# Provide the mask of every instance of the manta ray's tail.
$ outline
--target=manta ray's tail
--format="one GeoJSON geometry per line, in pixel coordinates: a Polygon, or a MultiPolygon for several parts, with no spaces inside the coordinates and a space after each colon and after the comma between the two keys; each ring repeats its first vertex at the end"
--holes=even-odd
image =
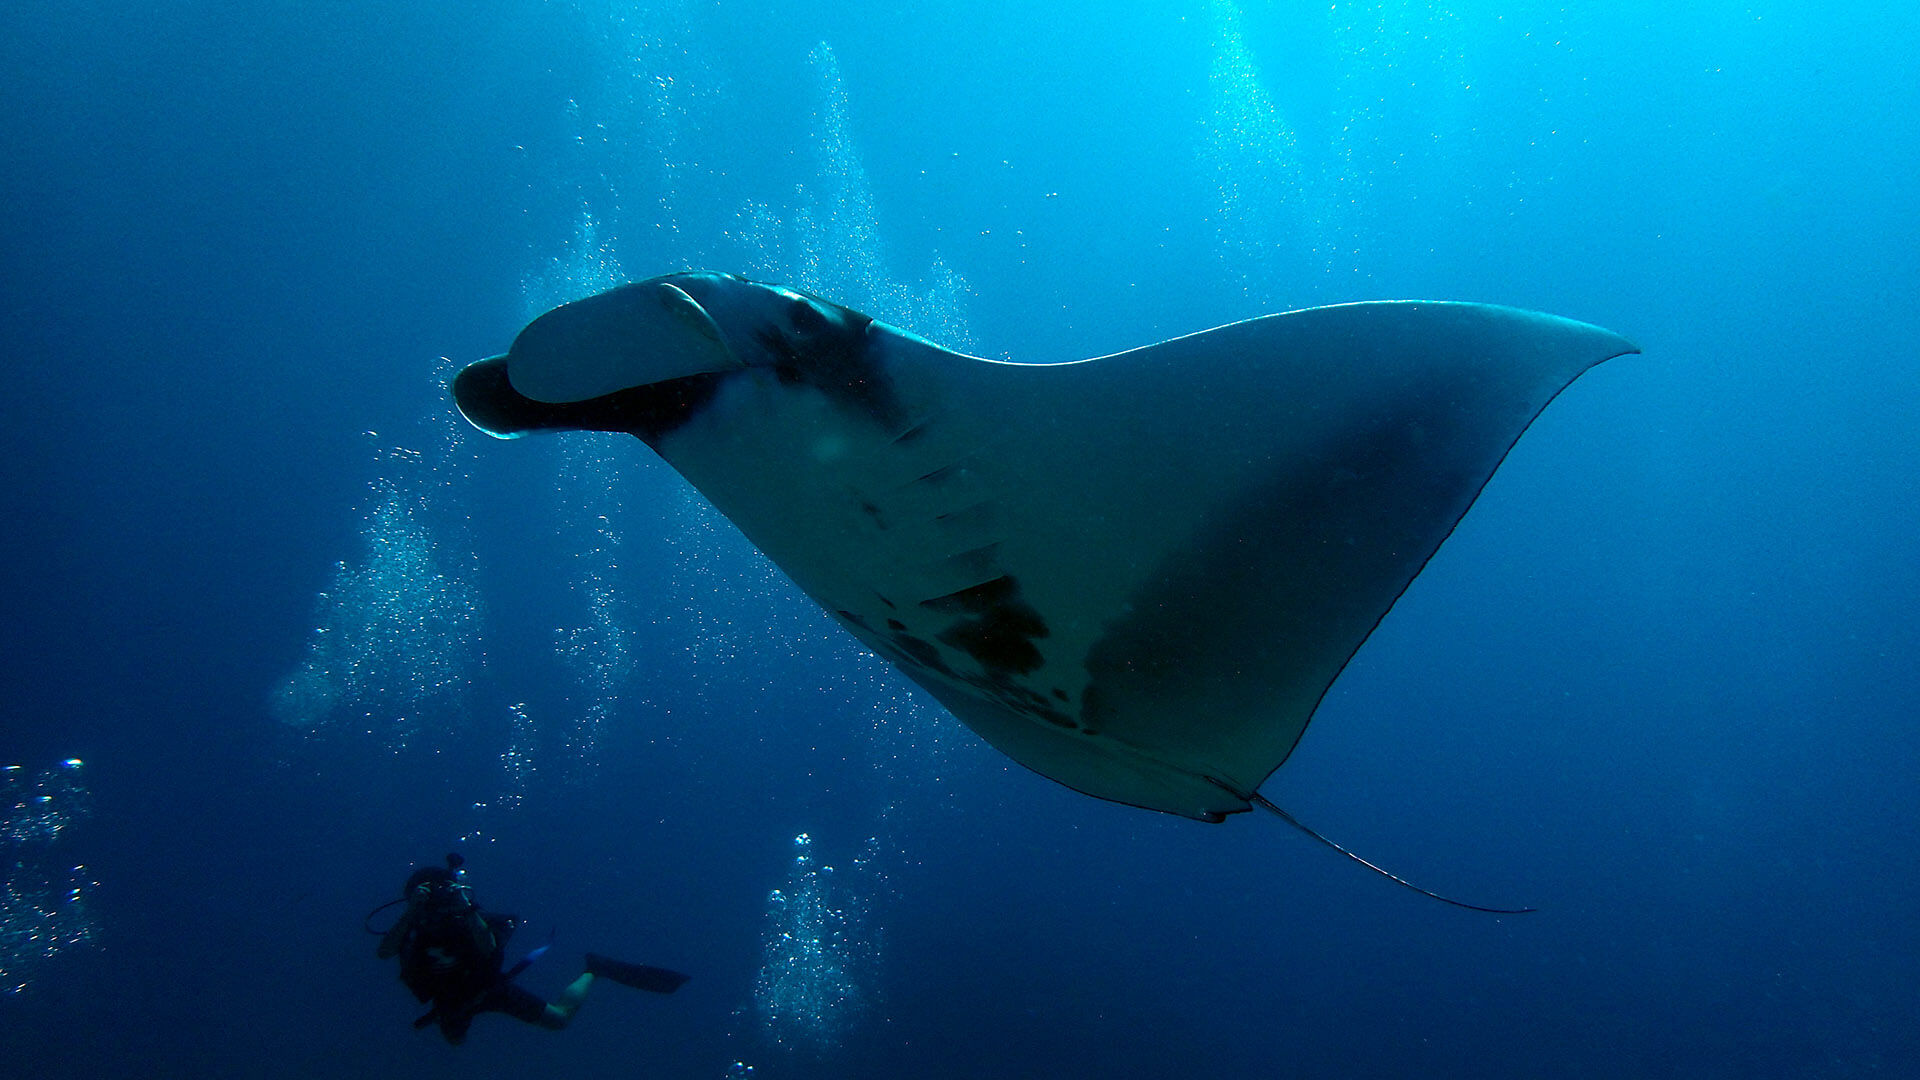
{"type": "Polygon", "coordinates": [[[1418,886],[1374,864],[1314,830],[1257,792],[1248,795],[1250,801],[1332,849],[1367,868],[1413,891],[1451,905],[1471,910],[1496,914],[1522,914],[1534,912],[1537,908],[1527,907],[1508,909],[1483,906],[1454,899],[1418,886]]]}

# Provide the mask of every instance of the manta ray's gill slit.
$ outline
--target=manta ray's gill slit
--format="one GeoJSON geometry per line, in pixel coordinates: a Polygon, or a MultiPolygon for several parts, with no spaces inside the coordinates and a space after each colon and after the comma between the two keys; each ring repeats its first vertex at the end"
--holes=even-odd
{"type": "Polygon", "coordinates": [[[943,485],[965,474],[965,462],[954,462],[932,470],[917,477],[913,483],[926,484],[937,486],[943,485]]]}
{"type": "Polygon", "coordinates": [[[895,436],[891,441],[894,446],[905,446],[917,442],[926,435],[931,421],[926,418],[915,422],[895,436]]]}
{"type": "Polygon", "coordinates": [[[992,542],[955,553],[938,560],[939,564],[976,579],[983,584],[1004,576],[998,557],[1001,542],[997,540],[992,542]]]}
{"type": "Polygon", "coordinates": [[[990,520],[994,512],[992,500],[984,500],[961,508],[936,514],[932,520],[950,527],[972,524],[984,525],[990,520]]]}

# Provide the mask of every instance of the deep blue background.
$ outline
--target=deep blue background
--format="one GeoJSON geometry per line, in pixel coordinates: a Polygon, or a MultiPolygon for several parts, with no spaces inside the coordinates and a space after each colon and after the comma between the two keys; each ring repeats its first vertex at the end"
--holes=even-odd
{"type": "Polygon", "coordinates": [[[1910,72],[1920,26],[1911,4],[1614,4],[1587,16],[1550,6],[1248,5],[1236,25],[1293,146],[1291,173],[1211,153],[1222,9],[1204,4],[702,4],[261,2],[248,5],[23,2],[0,11],[0,499],[0,757],[32,766],[84,757],[96,813],[59,842],[90,871],[97,947],[61,953],[0,1006],[0,1071],[13,1076],[720,1075],[738,1058],[768,1076],[1896,1076],[1920,1071],[1912,979],[1920,964],[1917,456],[1920,452],[1920,141],[1910,72]],[[960,275],[982,352],[1044,361],[1096,355],[1276,309],[1365,298],[1438,297],[1537,307],[1623,331],[1647,350],[1590,373],[1550,408],[1336,686],[1268,795],[1370,858],[1435,889],[1543,910],[1508,920],[1446,909],[1371,877],[1268,819],[1208,827],[1089,800],[1025,773],[944,720],[922,722],[938,758],[872,732],[875,707],[905,694],[729,536],[702,532],[676,476],[622,443],[622,581],[641,595],[636,675],[583,782],[551,756],[517,812],[495,808],[508,702],[557,725],[584,700],[551,642],[582,618],[556,443],[461,443],[463,478],[429,523],[484,596],[483,652],[461,706],[406,746],[345,726],[303,740],[270,719],[267,695],[298,661],[334,563],[361,558],[370,481],[415,482],[385,449],[432,444],[447,413],[430,372],[504,349],[587,207],[636,278],[731,254],[745,202],[790,220],[798,186],[823,191],[821,40],[833,45],[887,268],[911,281],[938,256],[960,275]],[[697,980],[671,1000],[602,989],[562,1036],[486,1019],[460,1051],[405,1027],[413,1006],[357,926],[416,861],[463,844],[482,897],[560,935],[529,985],[553,993],[588,947],[686,968],[697,980]],[[866,1017],[824,1058],[778,1050],[759,1032],[752,1002],[770,889],[784,886],[799,831],[836,866],[881,835],[887,886],[865,890],[863,934],[884,943],[866,1017]],[[1222,214],[1219,177],[1295,178],[1255,223],[1222,214]],[[723,624],[737,653],[694,656],[687,643],[723,624]]]}

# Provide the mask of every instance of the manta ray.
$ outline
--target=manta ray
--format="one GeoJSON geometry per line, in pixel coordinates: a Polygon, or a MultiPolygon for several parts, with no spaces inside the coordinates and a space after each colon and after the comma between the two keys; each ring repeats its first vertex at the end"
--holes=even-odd
{"type": "Polygon", "coordinates": [[[1031,770],[1091,796],[1210,822],[1268,803],[1256,790],[1290,755],[1333,681],[1469,508],[1511,447],[1549,402],[1589,367],[1638,348],[1605,329],[1545,314],[1473,303],[1409,301],[1355,303],[1288,311],[1079,362],[1028,364],[963,355],[813,294],[723,273],[689,271],[629,284],[550,310],[529,323],[504,354],[466,366],[451,384],[461,414],[500,439],[559,429],[634,434],[677,470],[854,638],[893,664],[992,745],[1031,770]]]}

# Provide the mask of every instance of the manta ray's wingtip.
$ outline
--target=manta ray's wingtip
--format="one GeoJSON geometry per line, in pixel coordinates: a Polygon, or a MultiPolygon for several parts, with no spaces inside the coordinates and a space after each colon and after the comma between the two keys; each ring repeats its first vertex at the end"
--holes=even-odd
{"type": "Polygon", "coordinates": [[[1576,328],[1589,339],[1590,344],[1599,346],[1596,351],[1600,354],[1596,363],[1627,355],[1637,355],[1644,352],[1639,344],[1626,336],[1601,325],[1538,312],[1528,312],[1534,317],[1550,320],[1571,328],[1576,328]]]}

